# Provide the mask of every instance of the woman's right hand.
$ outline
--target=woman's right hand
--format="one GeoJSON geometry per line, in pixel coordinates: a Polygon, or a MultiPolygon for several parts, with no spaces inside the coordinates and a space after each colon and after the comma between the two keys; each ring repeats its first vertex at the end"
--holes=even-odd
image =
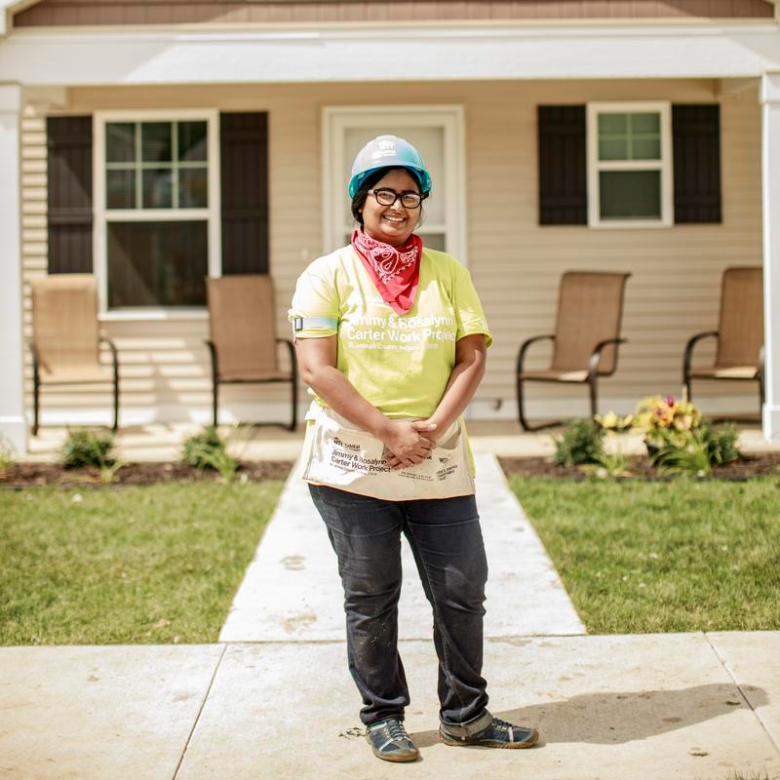
{"type": "Polygon", "coordinates": [[[422,434],[435,430],[436,424],[423,421],[389,420],[381,439],[387,448],[399,463],[395,468],[403,468],[420,463],[427,457],[435,445],[431,439],[427,438],[422,434]]]}

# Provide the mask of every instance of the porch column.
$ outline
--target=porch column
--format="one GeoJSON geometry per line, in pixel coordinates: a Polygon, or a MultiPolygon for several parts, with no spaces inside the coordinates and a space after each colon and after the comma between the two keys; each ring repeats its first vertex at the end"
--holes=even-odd
{"type": "Polygon", "coordinates": [[[21,125],[22,95],[21,87],[16,84],[0,84],[0,378],[0,434],[13,445],[18,453],[27,452],[27,426],[24,411],[21,244],[20,129],[21,125]]]}
{"type": "Polygon", "coordinates": [[[780,439],[780,73],[765,73],[762,78],[760,97],[762,108],[762,171],[764,282],[765,359],[765,382],[766,394],[762,414],[765,439],[780,439]]]}

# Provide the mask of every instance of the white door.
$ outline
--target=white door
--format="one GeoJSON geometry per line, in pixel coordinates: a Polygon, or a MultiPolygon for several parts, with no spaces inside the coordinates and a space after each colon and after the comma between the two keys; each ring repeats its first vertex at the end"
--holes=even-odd
{"type": "Polygon", "coordinates": [[[449,252],[465,263],[465,210],[463,150],[463,111],[461,106],[384,106],[380,107],[331,107],[324,110],[323,182],[324,186],[324,249],[326,253],[346,244],[355,225],[351,212],[347,190],[353,159],[365,143],[380,134],[394,134],[407,140],[419,150],[431,175],[433,185],[431,197],[423,203],[423,223],[416,231],[422,238],[425,246],[449,252]]]}

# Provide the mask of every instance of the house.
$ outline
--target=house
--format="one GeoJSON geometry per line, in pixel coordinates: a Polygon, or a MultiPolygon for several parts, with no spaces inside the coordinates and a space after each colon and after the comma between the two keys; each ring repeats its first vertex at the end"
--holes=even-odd
{"type": "MultiPolygon", "coordinates": [[[[470,268],[495,334],[487,375],[470,410],[473,418],[514,418],[514,359],[521,340],[553,329],[558,281],[566,269],[629,271],[619,371],[601,383],[601,407],[627,413],[646,393],[680,393],[682,352],[690,334],[716,328],[721,275],[731,265],[764,265],[767,383],[762,425],[768,439],[780,436],[780,14],[767,0],[595,0],[459,1],[290,0],[198,3],[139,0],[3,0],[0,36],[0,429],[23,449],[31,406],[29,279],[45,273],[92,271],[99,280],[101,323],[120,351],[123,425],[159,420],[209,420],[210,390],[204,276],[246,272],[271,272],[276,284],[279,331],[287,332],[286,309],[298,274],[313,259],[341,244],[351,228],[345,190],[351,157],[368,137],[393,131],[418,145],[432,170],[435,190],[420,233],[429,245],[449,250],[470,268]]],[[[45,393],[42,424],[108,422],[110,390],[72,388],[45,393]]],[[[224,390],[221,409],[225,419],[285,419],[283,388],[243,386],[224,390]]],[[[694,395],[706,412],[750,412],[757,408],[757,384],[699,383],[694,395]]],[[[528,416],[585,415],[588,406],[582,387],[530,386],[528,416]]],[[[549,356],[541,345],[529,365],[542,367],[549,356]]]]}

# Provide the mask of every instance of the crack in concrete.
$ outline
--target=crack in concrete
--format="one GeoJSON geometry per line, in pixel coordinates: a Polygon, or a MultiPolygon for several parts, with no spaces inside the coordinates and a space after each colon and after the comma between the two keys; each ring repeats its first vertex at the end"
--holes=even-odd
{"type": "Polygon", "coordinates": [[[780,745],[776,742],[763,719],[756,709],[752,705],[747,695],[738,681],[735,675],[719,652],[717,648],[710,638],[708,632],[702,632],[705,638],[719,661],[732,680],[744,702],[753,714],[771,743],[780,756],[780,745]]]}
{"type": "Polygon", "coordinates": [[[218,659],[216,663],[208,686],[200,706],[189,733],[180,757],[171,780],[177,780],[181,768],[188,749],[191,743],[202,713],[211,691],[218,671],[229,644],[225,643],[218,659]]]}

